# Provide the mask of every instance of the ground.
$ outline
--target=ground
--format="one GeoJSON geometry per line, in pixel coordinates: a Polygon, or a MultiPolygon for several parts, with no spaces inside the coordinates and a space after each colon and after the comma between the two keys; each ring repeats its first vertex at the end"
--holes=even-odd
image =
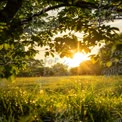
{"type": "Polygon", "coordinates": [[[122,76],[64,76],[62,77],[45,77],[23,78],[17,78],[15,83],[11,83],[2,79],[0,87],[0,108],[1,106],[0,115],[2,121],[14,121],[25,122],[30,121],[35,122],[99,122],[110,122],[118,120],[122,117],[122,76]]]}

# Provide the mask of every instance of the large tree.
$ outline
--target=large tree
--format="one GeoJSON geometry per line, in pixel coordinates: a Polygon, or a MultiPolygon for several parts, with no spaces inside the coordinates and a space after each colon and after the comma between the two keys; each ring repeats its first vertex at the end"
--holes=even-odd
{"type": "Polygon", "coordinates": [[[0,62],[1,66],[0,70],[0,74],[4,75],[4,77],[8,77],[12,75],[12,74],[16,74],[19,69],[23,67],[24,61],[30,57],[33,57],[37,52],[36,47],[39,46],[41,47],[46,46],[46,55],[53,54],[56,50],[62,57],[66,55],[67,56],[71,56],[74,52],[83,50],[89,53],[91,48],[99,43],[114,42],[117,34],[118,29],[104,24],[107,22],[116,19],[121,19],[122,7],[122,1],[120,0],[61,0],[4,0],[0,0],[0,62]],[[64,32],[67,31],[69,32],[66,35],[59,37],[54,38],[58,32],[64,32]],[[83,33],[81,34],[81,38],[80,40],[75,36],[75,32],[83,33]],[[54,14],[51,13],[54,12],[54,14]]]}

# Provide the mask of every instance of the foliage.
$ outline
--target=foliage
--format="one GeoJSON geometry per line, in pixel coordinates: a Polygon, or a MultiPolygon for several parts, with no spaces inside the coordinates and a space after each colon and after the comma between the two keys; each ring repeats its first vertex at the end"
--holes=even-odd
{"type": "Polygon", "coordinates": [[[70,71],[72,75],[101,75],[102,69],[99,63],[98,62],[94,64],[91,60],[87,60],[89,61],[85,61],[80,64],[80,66],[76,67],[70,69],[70,71]]]}
{"type": "Polygon", "coordinates": [[[43,60],[37,60],[32,58],[27,60],[26,61],[26,68],[22,70],[21,69],[17,76],[22,77],[33,77],[42,76],[43,74],[43,69],[44,65],[43,67],[44,63],[43,60]]]}
{"type": "Polygon", "coordinates": [[[122,84],[121,75],[119,78],[118,76],[114,77],[96,76],[98,77],[92,76],[82,76],[78,77],[75,76],[71,77],[60,77],[38,78],[18,78],[16,83],[13,84],[3,81],[4,85],[0,87],[0,116],[3,122],[12,121],[32,122],[36,121],[37,122],[42,122],[40,121],[47,122],[45,121],[54,122],[70,121],[97,122],[107,122],[105,121],[111,122],[117,120],[119,120],[122,116],[122,84]]]}
{"type": "Polygon", "coordinates": [[[117,35],[116,36],[115,40],[111,41],[113,42],[108,42],[107,44],[103,45],[99,51],[98,55],[97,55],[95,60],[99,61],[103,68],[103,69],[107,70],[103,73],[107,72],[105,73],[109,74],[114,74],[112,75],[119,74],[117,75],[122,74],[122,69],[121,71],[122,67],[122,47],[121,49],[122,45],[122,35],[121,33],[117,35]]]}
{"type": "Polygon", "coordinates": [[[54,75],[57,76],[65,76],[69,75],[68,68],[69,67],[65,65],[60,63],[58,63],[56,64],[51,67],[54,75]]]}
{"type": "Polygon", "coordinates": [[[116,32],[119,29],[105,25],[104,22],[114,20],[118,16],[119,16],[122,11],[122,7],[121,0],[116,1],[116,0],[109,1],[89,0],[84,1],[78,0],[61,0],[63,1],[57,0],[32,0],[34,1],[26,0],[1,0],[0,3],[0,59],[4,59],[4,56],[11,62],[17,63],[17,65],[9,64],[8,67],[12,67],[7,69],[2,65],[0,74],[4,75],[4,77],[8,77],[12,75],[17,73],[19,69],[21,69],[22,65],[22,61],[28,57],[35,56],[36,52],[37,54],[36,48],[37,46],[41,47],[46,46],[47,50],[46,51],[46,55],[54,55],[54,51],[59,52],[61,57],[65,56],[72,56],[71,50],[76,51],[78,47],[74,48],[77,43],[79,43],[79,49],[87,51],[85,52],[90,52],[91,47],[95,46],[99,42],[104,42],[106,43],[110,41],[112,42],[115,38],[116,32]],[[83,39],[78,41],[74,34],[72,34],[76,32],[80,32],[79,33],[83,32],[83,39]],[[66,32],[68,29],[69,34],[60,38],[55,38],[56,34],[66,32]],[[21,46],[28,49],[28,51],[24,49],[20,50],[21,46]],[[4,49],[8,53],[4,53],[3,57],[2,53],[4,49]],[[16,61],[14,61],[15,54],[16,52],[17,57],[16,61]],[[16,68],[16,71],[12,71],[13,67],[17,67],[16,68]],[[55,9],[55,14],[49,14],[54,11],[55,9]],[[61,53],[60,47],[64,48],[61,53]],[[59,44],[57,43],[57,39],[60,40],[59,44]],[[17,48],[16,48],[19,43],[21,45],[17,48]],[[8,72],[7,75],[3,72],[8,72]],[[67,51],[69,53],[64,53],[67,51]],[[20,57],[20,53],[22,54],[20,57]]]}
{"type": "Polygon", "coordinates": [[[16,76],[23,77],[30,77],[45,76],[64,76],[69,75],[68,68],[68,67],[63,64],[58,63],[53,65],[53,66],[50,67],[44,66],[44,63],[41,59],[41,61],[33,59],[29,60],[28,61],[28,66],[26,67],[27,68],[19,72],[20,73],[16,76]]]}

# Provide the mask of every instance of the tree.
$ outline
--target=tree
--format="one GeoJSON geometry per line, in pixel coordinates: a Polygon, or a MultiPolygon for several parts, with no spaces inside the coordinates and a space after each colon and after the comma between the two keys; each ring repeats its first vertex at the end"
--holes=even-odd
{"type": "Polygon", "coordinates": [[[54,75],[53,71],[51,67],[43,67],[43,76],[53,76],[54,75]]]}
{"type": "Polygon", "coordinates": [[[94,64],[93,64],[91,60],[86,60],[88,61],[81,62],[81,63],[78,67],[72,68],[70,70],[71,74],[74,75],[100,75],[101,73],[101,67],[99,62],[98,62],[94,64]]]}
{"type": "Polygon", "coordinates": [[[44,71],[44,64],[43,60],[37,60],[32,58],[30,59],[29,59],[25,62],[27,62],[26,67],[24,70],[20,70],[19,74],[16,76],[23,77],[33,77],[42,76],[44,71]]]}
{"type": "Polygon", "coordinates": [[[68,68],[69,67],[65,65],[60,63],[58,63],[54,65],[53,64],[52,68],[51,68],[54,76],[64,76],[69,75],[68,68]]]}
{"type": "Polygon", "coordinates": [[[80,64],[80,74],[81,74],[84,75],[82,74],[93,75],[101,75],[101,67],[99,62],[94,63],[90,60],[86,61],[85,61],[80,64]]]}
{"type": "Polygon", "coordinates": [[[70,69],[70,74],[73,75],[79,75],[79,73],[78,68],[80,67],[74,67],[70,69]]]}
{"type": "Polygon", "coordinates": [[[113,20],[119,18],[121,19],[122,5],[122,0],[110,0],[106,1],[100,0],[88,0],[84,1],[80,0],[32,0],[34,1],[26,0],[1,0],[0,3],[0,59],[4,59],[3,58],[6,54],[11,63],[7,64],[7,67],[11,67],[9,69],[2,65],[1,66],[0,74],[5,75],[3,76],[8,77],[13,74],[17,74],[18,70],[22,68],[22,65],[12,65],[15,64],[22,64],[23,59],[27,59],[32,56],[33,57],[37,53],[36,46],[40,46],[41,47],[46,46],[47,50],[46,51],[46,55],[53,54],[55,51],[59,53],[61,57],[65,56],[70,56],[78,50],[76,46],[72,45],[79,45],[79,49],[83,50],[90,53],[90,47],[96,46],[98,42],[103,42],[107,43],[108,41],[112,42],[115,38],[116,32],[118,29],[106,25],[102,22],[113,20]],[[61,33],[67,30],[70,32],[68,34],[62,37],[57,38],[52,41],[52,38],[59,32],[61,33]],[[73,33],[76,32],[83,32],[84,34],[82,40],[78,40],[76,36],[73,33]],[[18,55],[16,61],[14,60],[13,53],[18,51],[23,55],[19,56],[19,53],[15,54],[18,55]],[[23,50],[20,51],[19,47],[14,50],[15,46],[16,47],[16,43],[23,46],[23,50]],[[49,15],[48,11],[49,12],[53,10],[57,10],[55,15],[49,15]],[[10,56],[8,53],[3,55],[2,51],[11,52],[10,56]],[[12,71],[14,66],[16,70],[12,71]],[[61,46],[63,50],[60,49],[60,45],[61,46]],[[6,75],[3,71],[8,73],[6,75]],[[57,44],[57,39],[59,41],[57,44]]]}

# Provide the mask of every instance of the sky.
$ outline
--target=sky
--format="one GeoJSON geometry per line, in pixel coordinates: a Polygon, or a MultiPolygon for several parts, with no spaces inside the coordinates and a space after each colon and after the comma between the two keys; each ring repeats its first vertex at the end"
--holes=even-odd
{"type": "MultiPolygon", "coordinates": [[[[52,56],[46,57],[44,57],[44,52],[45,52],[44,48],[39,48],[39,47],[36,49],[40,50],[39,55],[38,53],[35,57],[35,59],[39,59],[39,60],[43,59],[44,61],[44,65],[47,66],[51,66],[57,63],[62,63],[66,65],[70,65],[68,64],[72,63],[71,59],[69,59],[65,57],[66,58],[61,58],[57,55],[54,56],[56,57],[50,57],[52,56]]],[[[115,20],[114,22],[110,22],[106,24],[109,25],[110,25],[114,27],[118,27],[120,30],[121,33],[122,31],[122,20],[115,20]]],[[[95,47],[92,51],[92,52],[90,53],[95,54],[97,51],[98,53],[99,47],[95,47]]]]}

